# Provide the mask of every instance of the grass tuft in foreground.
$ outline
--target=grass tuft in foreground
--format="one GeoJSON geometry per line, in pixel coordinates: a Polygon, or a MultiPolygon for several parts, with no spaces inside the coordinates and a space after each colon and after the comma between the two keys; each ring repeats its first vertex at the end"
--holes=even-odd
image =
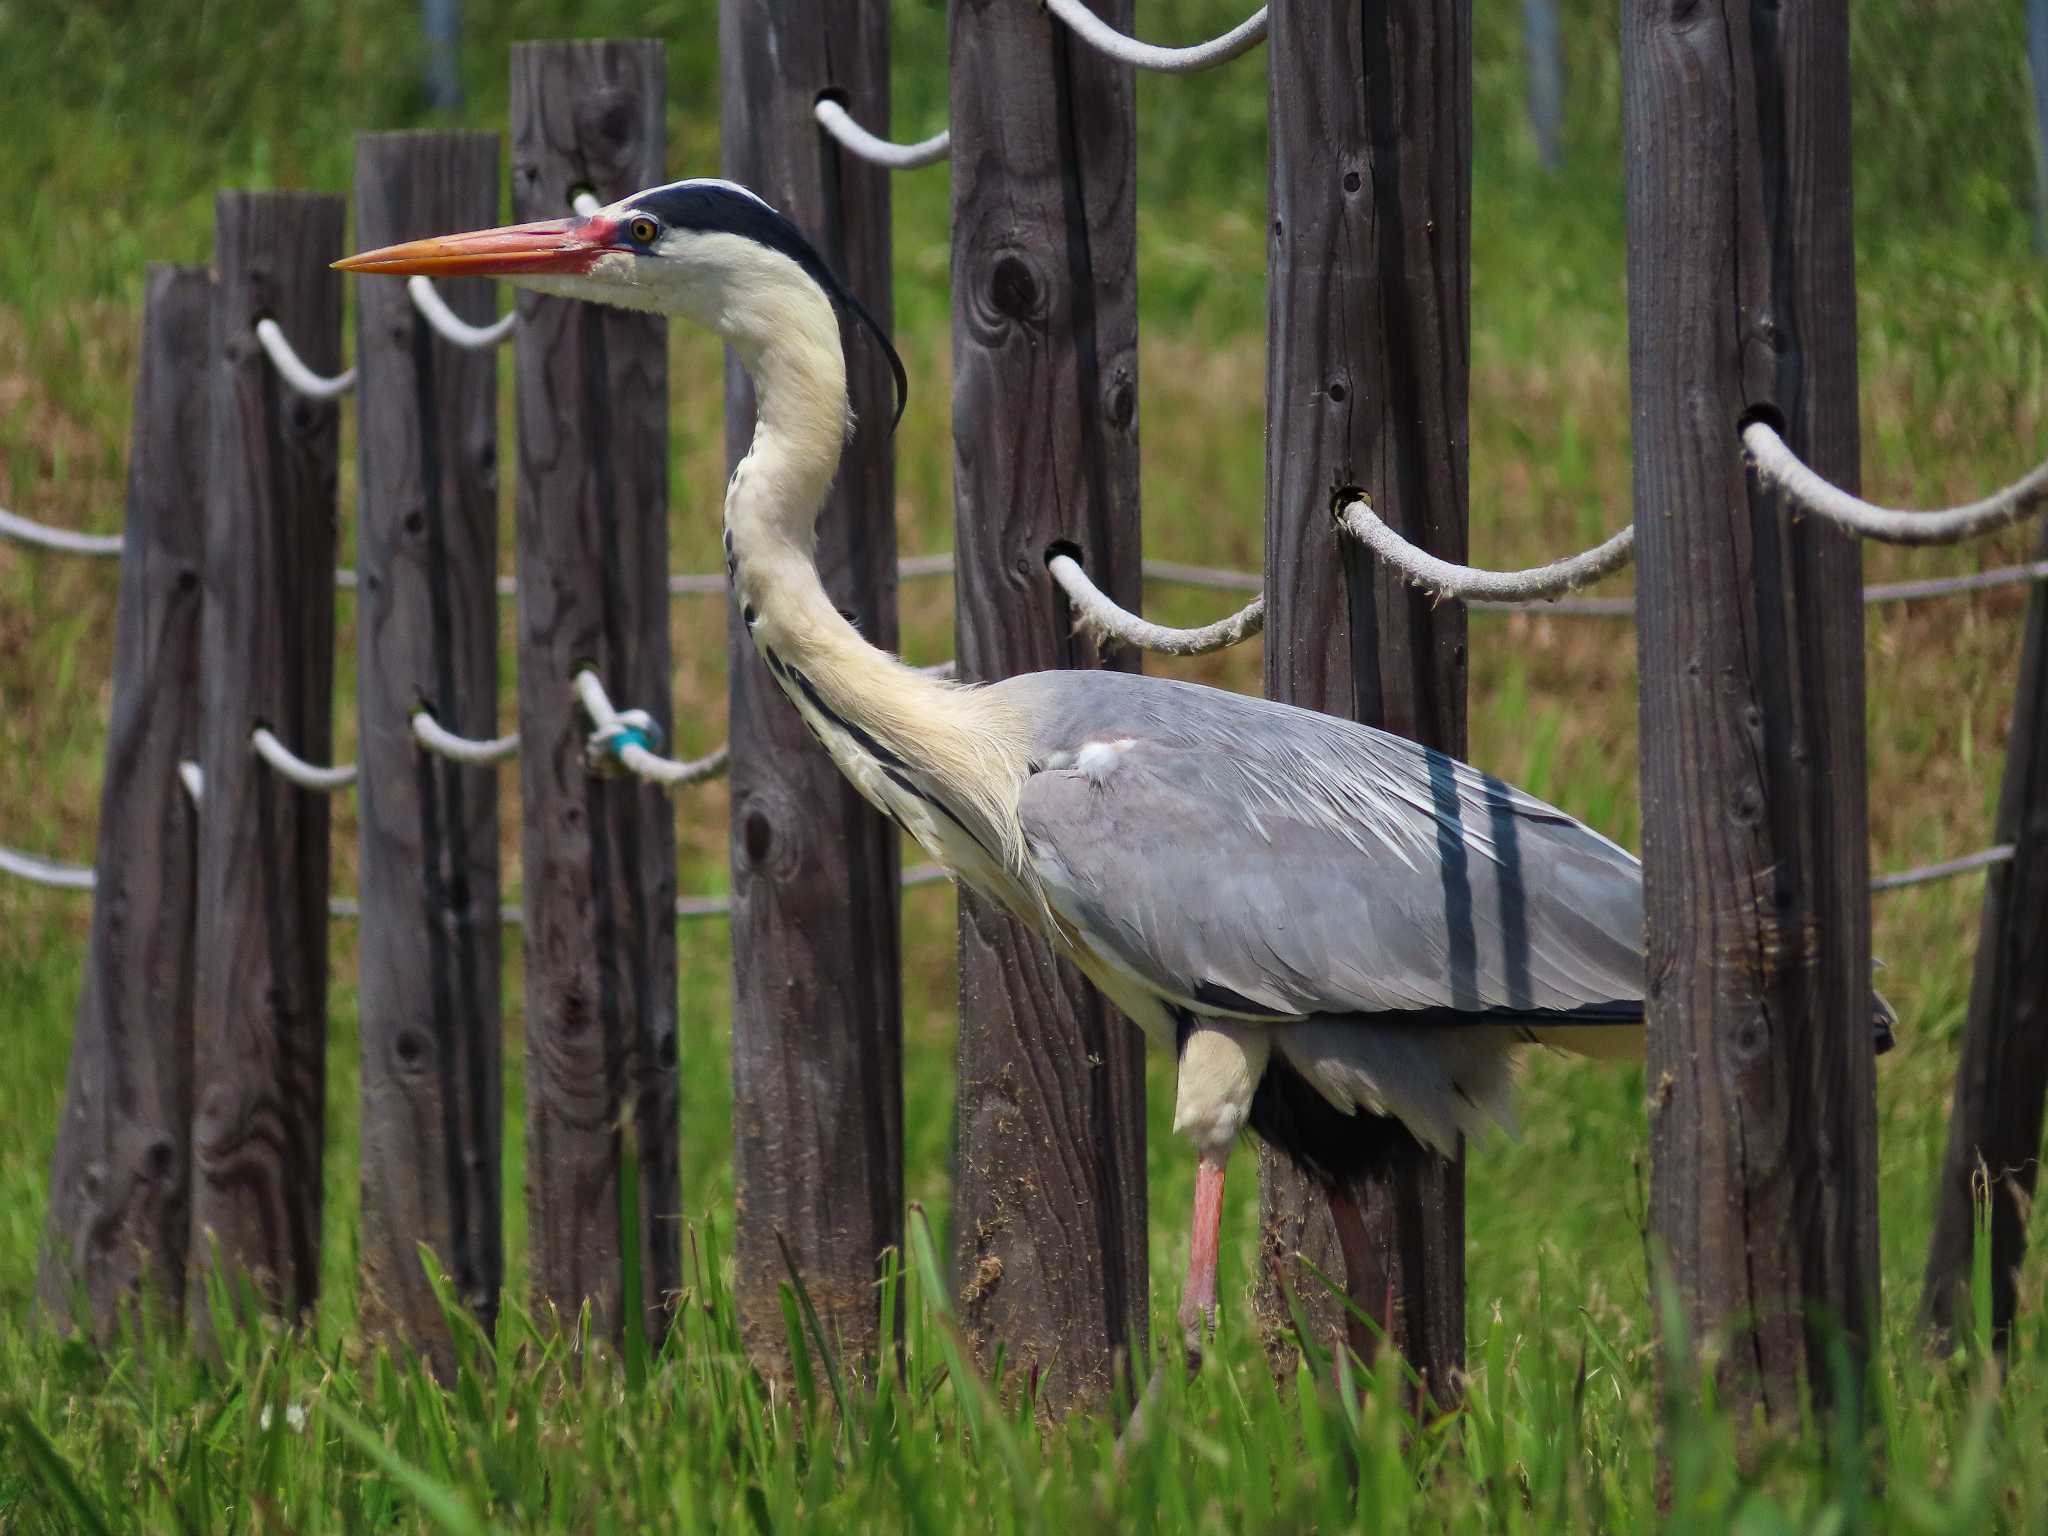
{"type": "Polygon", "coordinates": [[[12,1395],[0,1401],[0,1529],[12,1531],[816,1531],[882,1528],[922,1533],[1041,1531],[1604,1531],[1608,1530],[1980,1532],[2041,1529],[2048,1520],[2048,1417],[2040,1326],[2015,1339],[2033,1367],[2006,1376],[1980,1336],[1944,1361],[1901,1336],[1879,1354],[1867,1419],[1809,1423],[1799,1435],[1746,1434],[1706,1396],[1673,1390],[1660,1409],[1649,1350],[1617,1341],[1538,1277],[1534,1333],[1479,1326],[1463,1405],[1416,1420],[1400,1372],[1312,1354],[1276,1383],[1259,1341],[1228,1328],[1197,1378],[1168,1370],[1144,1434],[1117,1454],[1122,1407],[1048,1426],[1034,1415],[1027,1383],[980,1377],[954,1324],[936,1245],[920,1212],[912,1220],[908,1264],[890,1264],[877,1303],[907,1317],[899,1370],[863,1377],[836,1356],[799,1287],[786,1290],[791,1379],[765,1383],[742,1355],[723,1254],[710,1227],[691,1232],[689,1283],[664,1346],[644,1360],[593,1347],[587,1316],[556,1326],[509,1302],[489,1338],[442,1292],[458,1347],[453,1382],[359,1342],[261,1323],[224,1332],[211,1364],[171,1337],[143,1338],[109,1355],[47,1338],[5,1344],[12,1395]],[[1672,1455],[1668,1512],[1660,1516],[1652,1447],[1661,1434],[1672,1455]]]}

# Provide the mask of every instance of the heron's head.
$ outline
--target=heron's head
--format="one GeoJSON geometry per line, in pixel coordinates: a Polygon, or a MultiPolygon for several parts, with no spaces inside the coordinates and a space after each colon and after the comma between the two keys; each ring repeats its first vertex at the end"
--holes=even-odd
{"type": "Polygon", "coordinates": [[[342,270],[367,274],[498,277],[552,295],[685,316],[718,331],[745,354],[795,342],[837,347],[835,311],[869,332],[886,354],[895,380],[899,419],[907,386],[903,364],[880,325],[790,221],[751,191],[730,181],[702,178],[651,188],[586,214],[414,241],[354,255],[334,264],[342,270]],[[815,336],[822,314],[832,334],[815,336]]]}

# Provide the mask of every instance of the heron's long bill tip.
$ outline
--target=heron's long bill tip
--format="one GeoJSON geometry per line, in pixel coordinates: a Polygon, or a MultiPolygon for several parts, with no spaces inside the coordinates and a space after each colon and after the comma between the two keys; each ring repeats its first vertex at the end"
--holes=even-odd
{"type": "Polygon", "coordinates": [[[360,253],[333,263],[337,270],[380,275],[443,277],[479,276],[488,277],[588,273],[608,246],[608,229],[600,229],[596,219],[575,218],[551,220],[413,241],[360,253]]]}

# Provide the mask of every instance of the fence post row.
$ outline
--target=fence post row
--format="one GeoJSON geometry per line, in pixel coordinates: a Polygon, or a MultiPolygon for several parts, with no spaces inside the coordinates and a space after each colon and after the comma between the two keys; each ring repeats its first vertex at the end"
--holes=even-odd
{"type": "MultiPolygon", "coordinates": [[[[521,292],[516,346],[519,471],[516,516],[526,1007],[527,1197],[534,1296],[571,1316],[587,1299],[598,1336],[622,1337],[631,1295],[638,1293],[646,1335],[658,1340],[680,1280],[674,810],[661,789],[632,778],[595,777],[585,765],[586,722],[571,687],[576,671],[594,665],[615,701],[644,709],[672,736],[668,594],[666,323],[659,317],[521,292]],[[621,1156],[635,1158],[630,1208],[621,1181],[621,1156]],[[629,1243],[638,1248],[638,1271],[628,1275],[629,1243]]],[[[582,189],[606,203],[662,180],[666,57],[658,41],[517,44],[511,58],[512,205],[519,221],[561,216],[582,189]]]]}
{"type": "Polygon", "coordinates": [[[2017,1308],[2017,1275],[2025,1254],[2027,1217],[2037,1182],[2048,1077],[2048,947],[2041,944],[2041,914],[2048,911],[2048,584],[2035,583],[2030,596],[1994,841],[2014,846],[2014,858],[1987,871],[1969,1012],[1960,1051],[1955,1094],[1924,1285],[1923,1312],[1945,1334],[1967,1319],[1975,1230],[1973,1198],[1984,1178],[1991,1208],[1991,1321],[2001,1349],[2008,1340],[2017,1308]]]}
{"type": "Polygon", "coordinates": [[[1737,433],[1748,418],[1768,419],[1821,476],[1853,488],[1859,461],[1850,182],[1848,23],[1844,0],[1769,11],[1702,12],[1653,0],[1631,0],[1623,9],[1624,134],[1628,143],[1629,294],[1642,752],[1653,1230],[1674,1269],[1690,1339],[1728,1339],[1720,1371],[1722,1401],[1796,1423],[1802,1385],[1826,1402],[1838,1381],[1829,1361],[1838,1341],[1860,1354],[1876,1321],[1875,1125],[1866,825],[1860,546],[1819,519],[1789,519],[1744,471],[1737,433]]]}
{"type": "Polygon", "coordinates": [[[87,1326],[99,1341],[110,1338],[133,1307],[154,1320],[174,1324],[182,1313],[189,1210],[196,811],[179,783],[178,764],[196,753],[207,442],[205,377],[213,285],[207,268],[152,265],[147,275],[132,429],[107,748],[101,798],[90,944],[50,1182],[37,1297],[46,1317],[87,1326]]]}
{"type": "MultiPolygon", "coordinates": [[[[1331,498],[1348,487],[1364,491],[1381,519],[1437,556],[1463,562],[1467,547],[1467,410],[1471,129],[1469,7],[1461,0],[1405,0],[1384,13],[1277,4],[1269,40],[1271,153],[1265,683],[1270,697],[1350,716],[1460,757],[1465,754],[1465,606],[1433,602],[1336,531],[1331,498]]],[[[1464,1354],[1463,1163],[1430,1154],[1394,1120],[1368,1121],[1378,1152],[1374,1173],[1336,1199],[1361,1217],[1347,1235],[1333,1228],[1323,1195],[1262,1146],[1262,1252],[1283,1261],[1293,1292],[1327,1335],[1342,1336],[1345,1318],[1321,1285],[1291,1261],[1300,1252],[1336,1275],[1442,1402],[1454,1394],[1464,1354]]],[[[1451,932],[1472,930],[1469,893],[1446,866],[1444,899],[1451,932]]],[[[1259,1307],[1270,1328],[1286,1319],[1263,1265],[1259,1307]]]]}
{"type": "Polygon", "coordinates": [[[321,763],[331,758],[338,405],[294,393],[263,354],[254,331],[258,319],[273,318],[312,370],[341,371],[341,278],[329,265],[343,254],[344,199],[318,193],[228,193],[217,198],[200,725],[204,793],[199,816],[196,976],[191,1264],[194,1314],[207,1326],[205,1282],[216,1246],[229,1282],[252,1281],[262,1302],[291,1316],[313,1305],[320,1275],[330,813],[326,796],[291,785],[253,756],[251,731],[266,725],[300,756],[321,763]]]}
{"type": "MultiPolygon", "coordinates": [[[[842,776],[771,680],[734,605],[729,603],[734,1144],[736,1293],[742,1334],[751,1357],[768,1368],[785,1365],[784,1242],[828,1331],[856,1356],[874,1354],[881,1341],[877,1297],[878,1255],[901,1242],[903,1217],[899,849],[896,831],[842,776]]],[[[720,37],[723,170],[791,217],[887,330],[891,318],[889,173],[840,150],[816,125],[814,104],[829,91],[864,122],[888,122],[888,0],[723,0],[720,37]]],[[[857,329],[846,332],[849,388],[858,423],[818,526],[817,559],[831,598],[877,646],[897,647],[892,376],[881,348],[857,329]]],[[[754,429],[754,398],[743,368],[727,353],[726,444],[733,465],[747,453],[754,429]]]]}
{"type": "MultiPolygon", "coordinates": [[[[365,282],[357,287],[358,450],[357,638],[359,720],[361,1148],[363,1310],[367,1327],[423,1346],[444,1373],[453,1367],[452,1341],[417,1251],[424,1242],[488,1330],[502,1280],[500,932],[496,774],[429,755],[416,744],[409,720],[422,707],[447,728],[474,738],[496,734],[497,356],[444,342],[420,316],[402,282],[365,282]]],[[[358,138],[355,182],[356,244],[368,248],[496,221],[499,154],[496,134],[393,133],[358,138]]],[[[463,319],[484,324],[493,316],[494,284],[478,279],[441,283],[441,296],[463,319]]]]}
{"type": "MultiPolygon", "coordinates": [[[[1072,635],[1064,600],[1045,569],[1049,550],[1064,547],[1118,603],[1140,606],[1135,274],[1134,91],[1131,71],[1074,42],[1042,8],[999,0],[953,0],[949,8],[957,655],[962,680],[992,680],[1026,670],[1103,665],[1135,669],[1135,654],[1072,635]],[[1025,420],[1043,448],[1019,454],[1015,425],[1025,420]]],[[[1145,1354],[1148,1313],[1142,1040],[1050,946],[993,904],[961,891],[955,1262],[964,1323],[984,1361],[1003,1342],[1011,1367],[1039,1378],[1048,1407],[1100,1397],[1145,1354]]],[[[1096,0],[1102,18],[1128,31],[1132,0],[1096,0]]]]}

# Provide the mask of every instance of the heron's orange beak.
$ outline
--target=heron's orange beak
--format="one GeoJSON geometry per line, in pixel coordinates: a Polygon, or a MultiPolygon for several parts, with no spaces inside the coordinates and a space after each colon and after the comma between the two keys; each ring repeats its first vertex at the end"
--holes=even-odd
{"type": "Polygon", "coordinates": [[[512,277],[526,275],[587,274],[611,246],[616,222],[601,216],[549,220],[418,240],[357,254],[333,263],[335,269],[370,274],[392,275],[512,277]]]}

